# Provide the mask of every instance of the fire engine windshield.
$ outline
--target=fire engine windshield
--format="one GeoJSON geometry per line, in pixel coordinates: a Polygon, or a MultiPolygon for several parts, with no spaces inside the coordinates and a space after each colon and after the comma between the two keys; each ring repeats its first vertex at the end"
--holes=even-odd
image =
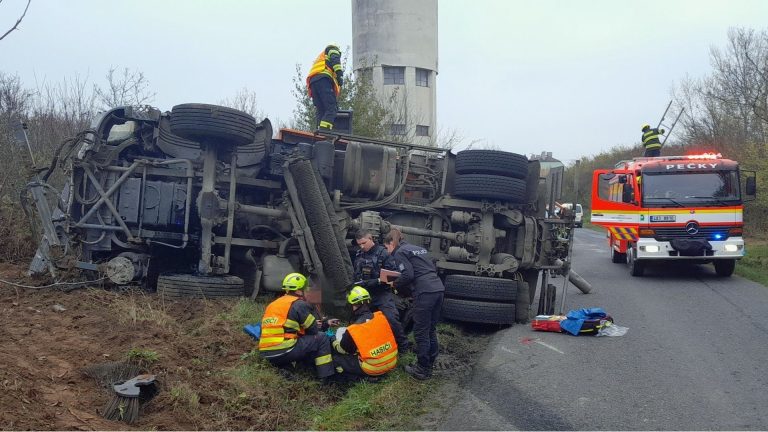
{"type": "Polygon", "coordinates": [[[693,205],[702,206],[716,206],[737,205],[741,201],[738,172],[734,170],[722,170],[724,171],[702,172],[653,173],[645,173],[642,177],[643,203],[645,207],[665,207],[676,206],[680,207],[693,205]]]}

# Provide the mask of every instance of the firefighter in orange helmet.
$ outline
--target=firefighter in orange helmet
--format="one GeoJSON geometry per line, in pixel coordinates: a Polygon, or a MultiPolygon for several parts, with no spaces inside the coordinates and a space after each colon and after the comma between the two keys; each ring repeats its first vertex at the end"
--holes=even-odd
{"type": "Polygon", "coordinates": [[[355,286],[346,297],[353,310],[354,321],[339,338],[333,342],[333,359],[336,372],[347,378],[356,379],[381,376],[395,368],[397,364],[398,354],[398,347],[388,319],[379,311],[372,313],[370,309],[371,297],[367,290],[359,286],[355,286]]]}
{"type": "Polygon", "coordinates": [[[316,58],[306,79],[309,94],[316,109],[317,128],[322,131],[331,131],[338,109],[337,100],[343,81],[343,70],[341,64],[341,52],[337,45],[330,44],[316,58]]]}
{"type": "Polygon", "coordinates": [[[285,294],[268,305],[261,321],[261,334],[259,342],[259,349],[260,355],[279,368],[285,368],[295,361],[307,361],[313,363],[319,378],[325,379],[335,374],[332,362],[330,340],[326,334],[319,331],[321,327],[318,323],[319,316],[314,306],[307,302],[304,297],[304,292],[307,286],[307,279],[304,275],[297,273],[290,273],[284,279],[282,285],[285,294]]]}

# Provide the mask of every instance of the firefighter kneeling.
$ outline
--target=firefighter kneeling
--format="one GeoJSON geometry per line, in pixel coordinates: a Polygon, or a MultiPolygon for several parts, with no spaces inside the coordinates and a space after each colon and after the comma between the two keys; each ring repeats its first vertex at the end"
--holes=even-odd
{"type": "Polygon", "coordinates": [[[342,336],[333,342],[334,353],[333,362],[337,372],[346,378],[355,379],[380,376],[395,368],[397,364],[398,354],[398,347],[390,325],[385,316],[379,311],[372,313],[369,307],[372,298],[366,289],[356,285],[351,291],[347,298],[348,303],[353,307],[354,323],[347,327],[342,336]]]}
{"type": "Polygon", "coordinates": [[[261,322],[261,337],[259,341],[259,354],[277,367],[284,368],[296,361],[310,361],[314,363],[318,377],[324,380],[335,373],[332,365],[330,340],[325,333],[319,333],[317,321],[319,316],[313,306],[304,300],[304,291],[307,285],[306,277],[298,273],[291,273],[284,278],[282,285],[285,294],[268,305],[261,322]]]}

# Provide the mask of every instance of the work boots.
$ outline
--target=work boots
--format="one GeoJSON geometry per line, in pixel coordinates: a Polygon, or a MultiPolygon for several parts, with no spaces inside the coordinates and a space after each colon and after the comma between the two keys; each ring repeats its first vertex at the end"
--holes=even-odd
{"type": "Polygon", "coordinates": [[[419,380],[426,380],[432,377],[432,373],[431,369],[424,368],[424,367],[417,363],[413,365],[406,365],[404,369],[410,375],[419,380]]]}

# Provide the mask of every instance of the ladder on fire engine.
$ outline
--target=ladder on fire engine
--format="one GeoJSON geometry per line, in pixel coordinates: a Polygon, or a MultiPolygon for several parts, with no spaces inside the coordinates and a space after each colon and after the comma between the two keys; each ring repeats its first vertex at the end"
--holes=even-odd
{"type": "Polygon", "coordinates": [[[684,108],[681,108],[680,112],[679,112],[670,126],[664,124],[666,117],[673,102],[671,99],[665,110],[656,128],[664,127],[666,131],[664,135],[663,141],[661,142],[662,146],[663,146],[673,130],[682,114],[684,112],[684,108]]]}

